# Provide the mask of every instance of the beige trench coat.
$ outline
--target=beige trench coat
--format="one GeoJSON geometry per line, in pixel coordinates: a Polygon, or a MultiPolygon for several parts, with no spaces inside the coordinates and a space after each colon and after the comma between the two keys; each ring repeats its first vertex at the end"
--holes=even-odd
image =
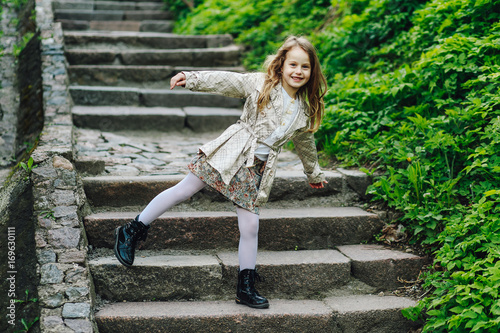
{"type": "MultiPolygon", "coordinates": [[[[251,167],[254,161],[254,152],[258,145],[270,135],[280,125],[283,115],[283,104],[282,85],[278,84],[271,92],[269,104],[263,113],[257,111],[257,100],[264,83],[265,73],[257,73],[242,74],[232,72],[212,71],[208,72],[183,72],[186,76],[186,88],[194,91],[214,93],[230,97],[247,98],[239,121],[225,130],[218,138],[204,145],[200,149],[207,157],[207,162],[220,173],[223,181],[228,184],[241,166],[251,167]]],[[[263,174],[257,199],[255,206],[259,206],[267,202],[274,178],[276,173],[277,159],[283,145],[291,139],[302,162],[309,183],[319,183],[324,181],[325,177],[319,167],[316,148],[313,134],[306,131],[309,125],[308,108],[304,101],[301,101],[296,118],[281,140],[275,143],[271,148],[266,167],[263,174]]]]}

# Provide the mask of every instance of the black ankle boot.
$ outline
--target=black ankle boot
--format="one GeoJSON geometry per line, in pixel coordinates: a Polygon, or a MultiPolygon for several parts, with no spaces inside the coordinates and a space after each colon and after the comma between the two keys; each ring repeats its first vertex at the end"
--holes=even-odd
{"type": "Polygon", "coordinates": [[[253,308],[257,308],[261,309],[269,307],[269,303],[267,299],[259,294],[255,288],[255,282],[257,278],[261,282],[260,276],[256,272],[256,270],[245,269],[245,270],[239,272],[238,281],[236,303],[246,305],[253,308]]]}
{"type": "Polygon", "coordinates": [[[120,262],[122,264],[128,267],[132,265],[134,261],[135,249],[137,242],[141,240],[146,240],[148,229],[150,228],[149,224],[148,227],[138,220],[139,216],[137,216],[134,220],[121,227],[117,227],[115,230],[115,242],[114,249],[115,255],[120,262]]]}

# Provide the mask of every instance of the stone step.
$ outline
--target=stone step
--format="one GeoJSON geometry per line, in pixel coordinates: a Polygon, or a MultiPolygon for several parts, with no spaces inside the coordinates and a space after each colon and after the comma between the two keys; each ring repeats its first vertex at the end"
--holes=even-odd
{"type": "Polygon", "coordinates": [[[310,333],[327,332],[350,333],[406,333],[420,325],[404,318],[401,313],[402,309],[416,305],[416,302],[408,298],[389,296],[358,295],[346,297],[332,297],[321,300],[270,300],[270,309],[260,310],[237,305],[233,301],[162,302],[132,302],[108,304],[96,313],[96,320],[100,331],[112,333],[166,332],[234,332],[248,333],[259,332],[293,332],[310,333]]]}
{"type": "Polygon", "coordinates": [[[74,31],[64,33],[65,46],[66,50],[71,49],[75,47],[79,49],[92,49],[97,50],[101,49],[114,50],[147,49],[147,48],[160,49],[186,49],[195,48],[199,49],[206,48],[217,48],[232,45],[233,41],[232,36],[228,34],[222,35],[206,35],[202,36],[196,35],[182,35],[167,33],[141,32],[113,31],[92,31],[88,32],[74,31]]]}
{"type": "MultiPolygon", "coordinates": [[[[279,251],[299,249],[323,249],[330,248],[335,245],[350,244],[356,244],[368,241],[383,227],[383,222],[375,215],[355,207],[333,207],[327,208],[319,207],[289,209],[262,209],[260,215],[259,240],[260,248],[266,250],[279,251]]],[[[238,247],[239,235],[236,213],[232,212],[191,211],[193,212],[167,212],[154,222],[147,239],[140,248],[147,249],[165,249],[196,250],[230,248],[238,247]]],[[[105,212],[89,215],[84,218],[84,223],[89,243],[95,247],[102,248],[110,248],[114,246],[113,233],[116,227],[120,226],[134,219],[138,212],[105,212]]],[[[360,266],[359,271],[365,270],[360,266]]]]}
{"type": "Polygon", "coordinates": [[[148,130],[177,131],[183,128],[188,128],[196,132],[221,131],[238,121],[242,113],[240,109],[215,108],[201,107],[169,108],[159,107],[123,107],[103,106],[99,107],[93,106],[74,106],[72,110],[73,122],[76,127],[98,129],[104,131],[131,130],[148,130]]]}
{"type": "MultiPolygon", "coordinates": [[[[183,179],[186,175],[160,175],[158,176],[120,177],[109,177],[105,176],[87,177],[83,179],[85,192],[88,200],[95,207],[115,207],[145,205],[162,191],[175,185],[183,179]]],[[[330,197],[337,196],[339,201],[343,204],[349,205],[359,199],[358,194],[348,186],[346,180],[341,173],[332,171],[324,171],[328,184],[324,189],[314,189],[310,187],[304,174],[300,171],[282,171],[278,170],[274,182],[269,201],[283,201],[304,200],[309,198],[318,200],[323,197],[330,197]]],[[[228,201],[223,196],[210,188],[205,188],[193,196],[193,202],[200,200],[215,201],[228,201]]]]}
{"type": "Polygon", "coordinates": [[[69,90],[74,103],[77,105],[88,106],[128,106],[167,107],[171,108],[180,107],[188,107],[192,106],[205,107],[241,108],[243,104],[243,100],[223,96],[206,93],[194,92],[181,88],[172,90],[168,89],[142,89],[126,87],[77,86],[70,86],[69,90]]]}
{"type": "Polygon", "coordinates": [[[166,7],[162,2],[149,2],[143,1],[139,2],[127,1],[123,1],[119,2],[115,1],[86,1],[64,0],[57,0],[52,2],[52,8],[55,10],[61,9],[70,10],[82,9],[85,10],[129,10],[152,10],[156,11],[161,10],[166,7]]]}
{"type": "Polygon", "coordinates": [[[124,21],[131,20],[129,21],[152,20],[169,20],[173,18],[172,13],[160,10],[100,10],[78,9],[56,9],[54,12],[54,20],[73,20],[96,21],[124,21]]]}
{"type": "Polygon", "coordinates": [[[239,66],[240,49],[237,45],[224,46],[226,47],[208,48],[177,49],[171,50],[143,49],[144,50],[135,49],[114,50],[102,49],[98,50],[86,49],[69,49],[65,51],[66,58],[70,65],[96,64],[107,65],[157,65],[180,66],[219,67],[235,66],[239,66]]]}
{"type": "MultiPolygon", "coordinates": [[[[417,277],[423,265],[427,262],[425,258],[415,255],[385,248],[380,245],[345,245],[336,250],[332,249],[318,250],[283,251],[259,251],[257,258],[257,267],[259,274],[266,278],[263,282],[258,284],[258,290],[269,297],[280,298],[300,298],[323,297],[350,283],[352,278],[357,279],[361,276],[378,275],[377,279],[367,279],[366,287],[358,287],[358,292],[370,292],[391,291],[403,285],[398,279],[411,280],[417,277]],[[367,255],[361,260],[366,264],[372,262],[372,266],[361,273],[352,269],[360,260],[349,257],[350,253],[357,253],[367,255]],[[377,252],[372,256],[370,252],[377,252]]],[[[115,256],[104,256],[90,260],[89,264],[97,293],[104,299],[115,301],[188,300],[225,299],[234,296],[238,271],[238,253],[227,251],[212,253],[203,252],[197,253],[176,251],[166,254],[160,251],[145,251],[137,250],[133,267],[128,268],[119,263],[115,256]]]]}
{"type": "Polygon", "coordinates": [[[57,21],[62,23],[62,28],[66,31],[71,30],[75,31],[90,30],[96,31],[105,30],[125,31],[158,32],[168,33],[173,31],[173,21],[163,20],[146,20],[134,21],[130,20],[124,21],[110,21],[82,20],[58,19],[57,21]]]}
{"type": "MultiPolygon", "coordinates": [[[[234,252],[221,252],[216,254],[180,255],[153,255],[142,257],[138,250],[132,269],[122,266],[114,256],[98,258],[88,261],[97,293],[104,299],[118,301],[184,300],[199,300],[229,298],[235,294],[238,265],[238,254],[234,252]]],[[[258,283],[258,290],[269,297],[306,297],[323,292],[327,292],[349,283],[351,266],[349,259],[336,250],[311,250],[307,251],[259,251],[257,263],[260,274],[265,277],[265,283],[258,283]]]]}
{"type": "Polygon", "coordinates": [[[413,254],[389,249],[379,245],[365,244],[363,245],[345,245],[336,247],[340,252],[351,259],[351,263],[352,275],[363,282],[380,290],[393,290],[403,285],[402,281],[411,281],[417,278],[423,266],[431,263],[430,257],[421,257],[413,254]]]}
{"type": "MultiPolygon", "coordinates": [[[[73,65],[68,67],[68,72],[70,80],[73,84],[93,86],[135,86],[143,88],[147,87],[152,88],[164,88],[169,87],[171,77],[180,72],[185,71],[196,71],[213,70],[215,69],[210,67],[193,67],[185,66],[181,67],[169,66],[137,66],[131,65],[127,66],[119,65],[73,65]]],[[[245,72],[245,68],[241,67],[220,67],[215,70],[245,72]]]]}

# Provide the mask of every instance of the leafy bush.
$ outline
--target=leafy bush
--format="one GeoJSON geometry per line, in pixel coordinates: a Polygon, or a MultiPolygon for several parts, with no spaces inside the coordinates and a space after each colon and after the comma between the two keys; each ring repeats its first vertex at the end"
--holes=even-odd
{"type": "Polygon", "coordinates": [[[413,12],[426,2],[421,0],[399,0],[369,1],[365,0],[345,1],[333,1],[337,19],[327,26],[315,40],[315,44],[318,45],[320,57],[324,62],[326,74],[331,80],[338,72],[347,73],[357,72],[360,67],[366,70],[373,69],[378,69],[388,72],[401,62],[402,58],[407,59],[402,55],[397,53],[398,49],[391,49],[392,42],[404,32],[408,31],[412,25],[411,20],[413,12]]]}
{"type": "Polygon", "coordinates": [[[192,10],[202,3],[202,1],[200,0],[163,0],[167,7],[169,11],[171,11],[177,19],[182,19],[186,17],[192,10]]]}
{"type": "MultiPolygon", "coordinates": [[[[337,73],[327,98],[328,112],[318,136],[319,142],[325,151],[347,165],[360,165],[372,168],[381,168],[388,171],[370,189],[370,193],[406,214],[402,219],[415,237],[425,244],[434,244],[443,228],[442,218],[452,211],[457,203],[477,202],[483,193],[499,183],[499,132],[494,130],[498,127],[499,82],[496,78],[500,69],[497,64],[500,59],[498,37],[500,13],[496,15],[497,22],[490,22],[489,26],[475,35],[454,34],[440,39],[421,53],[420,59],[412,63],[400,65],[395,71],[373,70],[374,59],[364,62],[365,67],[357,68],[358,73],[337,73]]],[[[496,9],[491,2],[481,7],[472,2],[468,4],[473,10],[488,13],[496,9]]],[[[409,32],[424,30],[418,28],[419,18],[423,15],[417,9],[415,26],[409,32]]],[[[424,38],[414,38],[420,41],[424,38]]]]}
{"type": "Polygon", "coordinates": [[[320,28],[329,10],[330,2],[326,0],[265,0],[261,1],[229,0],[206,0],[199,6],[183,21],[176,25],[175,32],[185,34],[213,34],[228,33],[236,37],[236,42],[247,47],[244,64],[248,69],[260,69],[267,55],[274,53],[288,35],[307,35],[316,29],[320,28]]]}
{"type": "Polygon", "coordinates": [[[428,276],[426,284],[435,288],[433,297],[427,299],[428,307],[427,315],[430,316],[426,327],[429,332],[497,332],[500,327],[500,301],[499,297],[500,281],[500,205],[500,190],[493,190],[485,193],[478,203],[467,208],[460,207],[448,218],[445,230],[440,234],[439,239],[442,246],[436,255],[436,266],[444,268],[428,276]]]}
{"type": "MultiPolygon", "coordinates": [[[[364,15],[376,11],[368,5],[353,18],[348,16],[339,19],[350,24],[330,27],[319,37],[325,54],[329,53],[328,39],[335,49],[325,58],[327,72],[334,75],[327,100],[328,108],[327,116],[317,137],[322,149],[346,166],[362,166],[383,173],[368,190],[375,198],[402,213],[398,223],[403,224],[412,237],[411,241],[426,245],[436,256],[435,266],[438,271],[426,277],[426,288],[434,288],[434,292],[414,309],[417,314],[427,309],[424,332],[496,332],[500,330],[498,294],[499,279],[499,229],[498,192],[500,181],[500,96],[499,37],[500,3],[493,1],[430,1],[421,7],[416,6],[410,18],[410,27],[379,35],[378,42],[367,46],[368,42],[357,43],[372,30],[372,20],[363,20],[364,15]]],[[[391,22],[391,17],[377,22],[391,22]]]]}
{"type": "MultiPolygon", "coordinates": [[[[17,13],[17,17],[11,18],[9,24],[16,27],[16,31],[19,35],[19,39],[18,43],[14,44],[12,52],[15,57],[18,57],[20,53],[33,36],[36,29],[36,25],[35,23],[36,19],[34,7],[35,1],[31,0],[6,0],[0,10],[0,21],[3,17],[2,13],[3,7],[8,8],[12,11],[17,13]]],[[[4,50],[1,44],[0,47],[0,57],[4,54],[4,50]]],[[[4,32],[0,30],[0,37],[3,37],[4,32]]]]}
{"type": "Polygon", "coordinates": [[[6,0],[4,1],[5,5],[9,5],[13,7],[15,10],[19,11],[24,7],[25,7],[29,0],[6,0]]]}

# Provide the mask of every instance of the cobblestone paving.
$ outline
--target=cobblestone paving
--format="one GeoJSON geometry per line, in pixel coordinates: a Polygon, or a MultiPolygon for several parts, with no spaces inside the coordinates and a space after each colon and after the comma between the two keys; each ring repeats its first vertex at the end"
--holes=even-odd
{"type": "MultiPolygon", "coordinates": [[[[112,176],[135,176],[187,174],[187,165],[197,152],[200,146],[218,136],[221,132],[203,133],[195,133],[189,130],[165,133],[159,132],[126,131],[118,132],[103,132],[99,130],[83,129],[75,129],[77,158],[81,160],[101,160],[105,162],[105,174],[112,176]]],[[[278,169],[284,171],[293,171],[302,170],[302,165],[299,158],[293,151],[283,150],[279,157],[278,169]]]]}

